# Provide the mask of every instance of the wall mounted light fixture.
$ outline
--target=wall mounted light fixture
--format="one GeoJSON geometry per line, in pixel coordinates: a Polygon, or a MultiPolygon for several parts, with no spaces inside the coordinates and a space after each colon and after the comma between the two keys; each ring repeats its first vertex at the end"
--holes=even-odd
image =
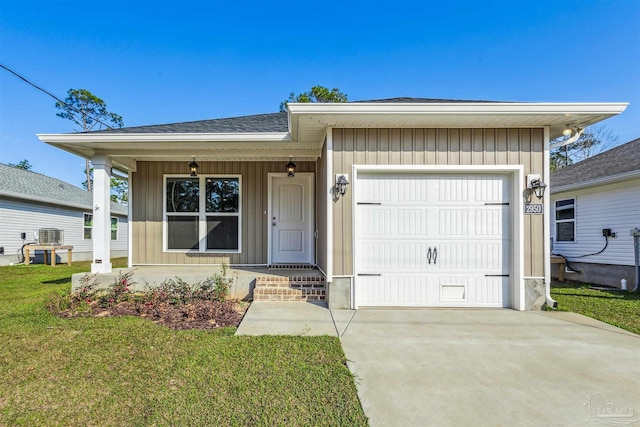
{"type": "Polygon", "coordinates": [[[191,163],[189,164],[190,174],[192,177],[196,177],[199,167],[198,163],[195,161],[195,157],[193,157],[193,159],[191,163]]]}
{"type": "Polygon", "coordinates": [[[527,175],[527,188],[536,195],[537,199],[542,199],[544,195],[547,185],[541,180],[540,175],[534,174],[530,174],[532,175],[527,175]]]}
{"type": "Polygon", "coordinates": [[[289,177],[293,177],[295,176],[296,168],[296,164],[293,162],[291,156],[289,162],[286,166],[286,170],[288,178],[289,177]]]}
{"type": "Polygon", "coordinates": [[[335,187],[339,194],[343,196],[346,194],[347,188],[349,184],[348,178],[348,174],[336,174],[335,185],[335,187]]]}

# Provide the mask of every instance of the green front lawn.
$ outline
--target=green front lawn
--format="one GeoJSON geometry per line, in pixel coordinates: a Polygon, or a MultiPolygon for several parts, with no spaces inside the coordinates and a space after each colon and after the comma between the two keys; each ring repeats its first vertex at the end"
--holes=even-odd
{"type": "Polygon", "coordinates": [[[552,281],[551,295],[558,303],[558,310],[576,312],[616,326],[635,333],[640,334],[640,293],[636,292],[605,291],[589,289],[589,284],[561,282],[552,281]]]}
{"type": "MultiPolygon", "coordinates": [[[[149,321],[134,317],[61,319],[50,314],[45,307],[49,294],[70,288],[71,274],[89,270],[89,262],[77,262],[71,267],[60,265],[54,268],[41,265],[0,267],[0,425],[98,425],[102,426],[151,425],[366,425],[367,421],[358,400],[353,379],[345,364],[345,358],[338,339],[330,337],[235,337],[233,328],[210,331],[179,331],[157,326],[149,321]]],[[[114,267],[123,266],[124,260],[115,260],[114,267]]]]}

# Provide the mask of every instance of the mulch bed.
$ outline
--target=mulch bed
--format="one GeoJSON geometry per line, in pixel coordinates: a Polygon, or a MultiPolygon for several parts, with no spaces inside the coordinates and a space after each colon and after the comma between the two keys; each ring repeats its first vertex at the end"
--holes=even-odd
{"type": "Polygon", "coordinates": [[[103,308],[93,305],[90,312],[79,312],[71,309],[60,312],[60,316],[65,318],[84,317],[139,316],[150,320],[157,324],[178,330],[187,329],[213,329],[230,326],[238,327],[248,307],[248,303],[236,301],[203,301],[182,305],[165,303],[156,304],[127,302],[122,302],[109,308],[103,308]]]}

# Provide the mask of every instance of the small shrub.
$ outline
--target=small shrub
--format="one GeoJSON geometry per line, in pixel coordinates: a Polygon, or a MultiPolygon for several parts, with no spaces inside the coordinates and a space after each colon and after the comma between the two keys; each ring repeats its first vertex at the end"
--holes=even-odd
{"type": "Polygon", "coordinates": [[[223,275],[217,274],[217,273],[207,279],[204,283],[211,283],[212,285],[211,294],[213,298],[212,299],[223,302],[228,298],[231,285],[233,281],[232,279],[226,277],[226,269],[223,264],[223,275]]]}
{"type": "Polygon", "coordinates": [[[97,274],[90,274],[86,273],[80,280],[80,288],[71,294],[69,302],[71,307],[73,308],[81,302],[89,303],[96,300],[96,298],[98,291],[96,288],[98,284],[97,274]]]}
{"type": "Polygon", "coordinates": [[[122,302],[131,301],[133,297],[130,287],[138,282],[133,281],[133,269],[123,274],[121,271],[114,281],[106,290],[99,293],[99,306],[104,308],[113,306],[122,302]]]}

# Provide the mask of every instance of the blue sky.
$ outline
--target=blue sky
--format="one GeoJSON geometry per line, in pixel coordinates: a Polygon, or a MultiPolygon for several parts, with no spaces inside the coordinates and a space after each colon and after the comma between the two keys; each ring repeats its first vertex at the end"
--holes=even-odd
{"type": "MultiPolygon", "coordinates": [[[[0,62],[63,99],[70,88],[86,88],[106,101],[108,109],[123,116],[126,126],[175,122],[273,112],[290,92],[302,92],[317,84],[342,89],[352,101],[400,96],[542,102],[631,102],[625,114],[605,122],[621,143],[640,137],[640,0],[580,1],[353,1],[294,2],[206,1],[146,1],[0,0],[0,62]]],[[[53,100],[0,69],[0,163],[15,163],[25,158],[31,162],[35,171],[79,185],[83,180],[84,160],[40,142],[34,134],[73,132],[73,123],[57,117],[53,100]]]]}

